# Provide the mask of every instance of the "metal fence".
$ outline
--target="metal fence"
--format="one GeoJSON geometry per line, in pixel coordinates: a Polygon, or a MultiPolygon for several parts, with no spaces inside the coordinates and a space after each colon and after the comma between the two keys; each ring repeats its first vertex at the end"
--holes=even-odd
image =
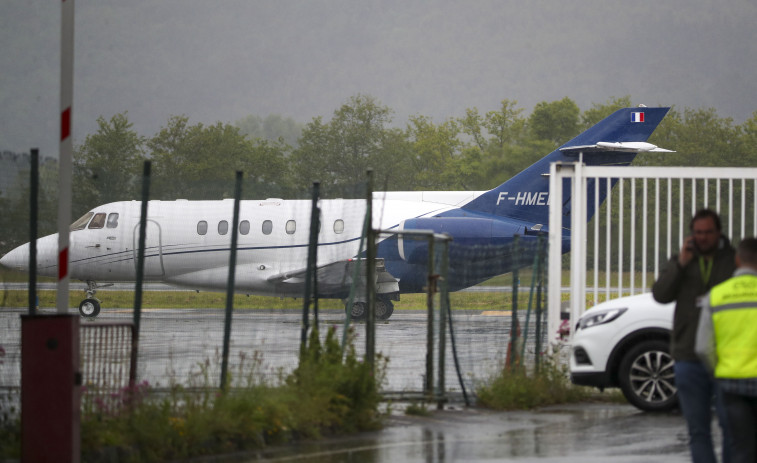
{"type": "MultiPolygon", "coordinates": [[[[570,181],[572,196],[571,249],[569,282],[562,281],[563,259],[558,250],[561,236],[557,228],[550,231],[551,253],[549,258],[550,278],[570,287],[570,315],[575,320],[587,309],[586,300],[599,301],[649,291],[662,266],[671,255],[677,253],[689,232],[688,223],[695,211],[702,208],[714,209],[721,216],[724,234],[736,245],[743,237],[757,235],[757,168],[647,167],[602,167],[577,164],[554,164],[553,168],[552,205],[562,205],[562,181],[570,181]],[[598,198],[600,188],[607,188],[607,200],[601,205],[595,204],[596,215],[588,221],[584,205],[589,197],[598,198]]],[[[549,305],[559,305],[561,296],[560,283],[550,286],[549,305]]],[[[557,312],[551,312],[550,332],[557,331],[560,322],[557,312]]],[[[552,213],[560,214],[559,206],[552,213]]]]}

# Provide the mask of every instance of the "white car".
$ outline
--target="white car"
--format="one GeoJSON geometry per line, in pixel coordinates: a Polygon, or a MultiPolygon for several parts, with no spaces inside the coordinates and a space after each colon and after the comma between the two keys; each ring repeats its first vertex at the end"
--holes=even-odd
{"type": "Polygon", "coordinates": [[[615,299],[599,304],[586,311],[576,324],[571,344],[570,369],[571,379],[574,384],[592,386],[599,388],[620,387],[627,400],[639,409],[647,411],[667,411],[677,406],[677,398],[673,368],[673,360],[669,352],[673,321],[674,303],[662,304],[655,301],[650,292],[637,295],[615,299]]]}

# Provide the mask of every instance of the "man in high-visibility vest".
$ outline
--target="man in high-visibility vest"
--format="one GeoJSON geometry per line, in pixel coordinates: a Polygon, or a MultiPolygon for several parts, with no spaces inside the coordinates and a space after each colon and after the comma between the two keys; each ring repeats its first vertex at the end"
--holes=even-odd
{"type": "Polygon", "coordinates": [[[732,440],[730,462],[757,462],[757,238],[744,238],[737,249],[736,258],[737,269],[732,278],[712,288],[709,294],[700,299],[701,312],[695,347],[697,353],[712,371],[721,391],[732,440]]]}

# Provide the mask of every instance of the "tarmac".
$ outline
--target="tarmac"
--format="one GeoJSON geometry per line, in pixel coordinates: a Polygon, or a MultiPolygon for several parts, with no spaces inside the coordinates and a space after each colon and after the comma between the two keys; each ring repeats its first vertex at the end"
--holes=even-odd
{"type": "MultiPolygon", "coordinates": [[[[268,461],[273,462],[345,463],[402,462],[443,463],[448,462],[557,462],[563,463],[636,462],[641,463],[658,462],[673,463],[690,461],[684,420],[679,413],[644,413],[627,404],[605,403],[582,403],[547,407],[531,411],[498,412],[476,408],[453,406],[421,416],[404,414],[404,405],[395,404],[383,430],[268,449],[251,454],[222,456],[194,461],[219,463],[268,461]]],[[[714,437],[719,443],[719,433],[714,437]]]]}

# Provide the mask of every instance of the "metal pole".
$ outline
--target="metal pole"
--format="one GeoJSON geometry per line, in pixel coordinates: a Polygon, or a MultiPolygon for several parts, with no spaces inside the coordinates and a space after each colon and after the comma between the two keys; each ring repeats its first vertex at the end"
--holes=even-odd
{"type": "Polygon", "coordinates": [[[144,270],[144,260],[146,236],[146,226],[148,214],[148,207],[150,180],[151,161],[144,161],[141,206],[141,211],[139,227],[139,233],[136,276],[135,298],[133,319],[134,325],[134,342],[132,352],[132,368],[137,372],[138,351],[141,316],[144,270]]]}
{"type": "Polygon", "coordinates": [[[73,76],[74,52],[74,0],[62,1],[61,28],[61,55],[60,94],[60,139],[58,197],[58,276],[56,306],[58,315],[68,313],[69,301],[69,283],[70,279],[68,271],[72,196],[72,157],[73,153],[72,134],[73,76]]]}
{"type": "Polygon", "coordinates": [[[228,360],[230,348],[230,341],[232,321],[236,263],[237,257],[239,218],[240,201],[243,177],[243,171],[236,171],[236,178],[233,211],[231,242],[228,279],[224,331],[220,387],[224,392],[228,386],[228,360]]]}
{"type": "Polygon", "coordinates": [[[434,325],[434,308],[433,299],[435,280],[433,273],[434,271],[434,240],[433,236],[429,236],[428,241],[428,262],[427,291],[426,295],[427,305],[427,341],[426,364],[426,372],[425,385],[424,389],[427,396],[431,396],[433,392],[434,364],[433,356],[434,347],[433,343],[434,325]]]}
{"type": "Polygon", "coordinates": [[[512,371],[518,362],[517,359],[517,351],[516,347],[518,324],[517,316],[518,306],[519,267],[520,265],[519,235],[515,234],[513,238],[513,259],[515,263],[512,274],[513,282],[512,299],[510,345],[508,351],[509,366],[512,371]]]}
{"type": "Polygon", "coordinates": [[[539,267],[536,278],[538,279],[537,285],[536,308],[536,324],[535,331],[536,353],[536,359],[535,363],[537,372],[539,372],[541,355],[542,303],[542,294],[544,271],[545,266],[544,263],[545,258],[544,239],[544,233],[540,231],[539,236],[538,254],[541,265],[539,267]]]}
{"type": "Polygon", "coordinates": [[[367,232],[366,255],[366,292],[367,302],[366,325],[366,360],[371,366],[371,371],[373,371],[375,356],[375,269],[376,247],[375,239],[376,233],[373,227],[372,203],[373,185],[373,169],[367,170],[367,189],[366,198],[367,232]]]}
{"type": "Polygon", "coordinates": [[[36,316],[37,258],[37,243],[36,243],[38,232],[38,201],[39,179],[39,150],[34,147],[31,151],[31,166],[30,189],[30,234],[29,273],[29,286],[28,293],[29,315],[36,316]]]}
{"type": "MultiPolygon", "coordinates": [[[[301,338],[301,351],[303,354],[307,341],[307,331],[309,327],[309,307],[314,294],[317,294],[316,279],[316,268],[318,236],[318,226],[319,210],[318,206],[319,190],[319,182],[313,182],[311,216],[306,274],[305,287],[303,301],[303,316],[301,338]]],[[[316,304],[314,308],[315,329],[318,330],[317,295],[315,298],[316,304]]]]}
{"type": "Polygon", "coordinates": [[[437,408],[441,410],[445,399],[445,365],[446,343],[445,335],[448,304],[449,304],[447,282],[448,272],[448,243],[444,240],[442,249],[442,253],[439,272],[440,277],[439,280],[441,288],[440,293],[439,342],[439,350],[438,355],[439,359],[438,376],[437,408]]]}

